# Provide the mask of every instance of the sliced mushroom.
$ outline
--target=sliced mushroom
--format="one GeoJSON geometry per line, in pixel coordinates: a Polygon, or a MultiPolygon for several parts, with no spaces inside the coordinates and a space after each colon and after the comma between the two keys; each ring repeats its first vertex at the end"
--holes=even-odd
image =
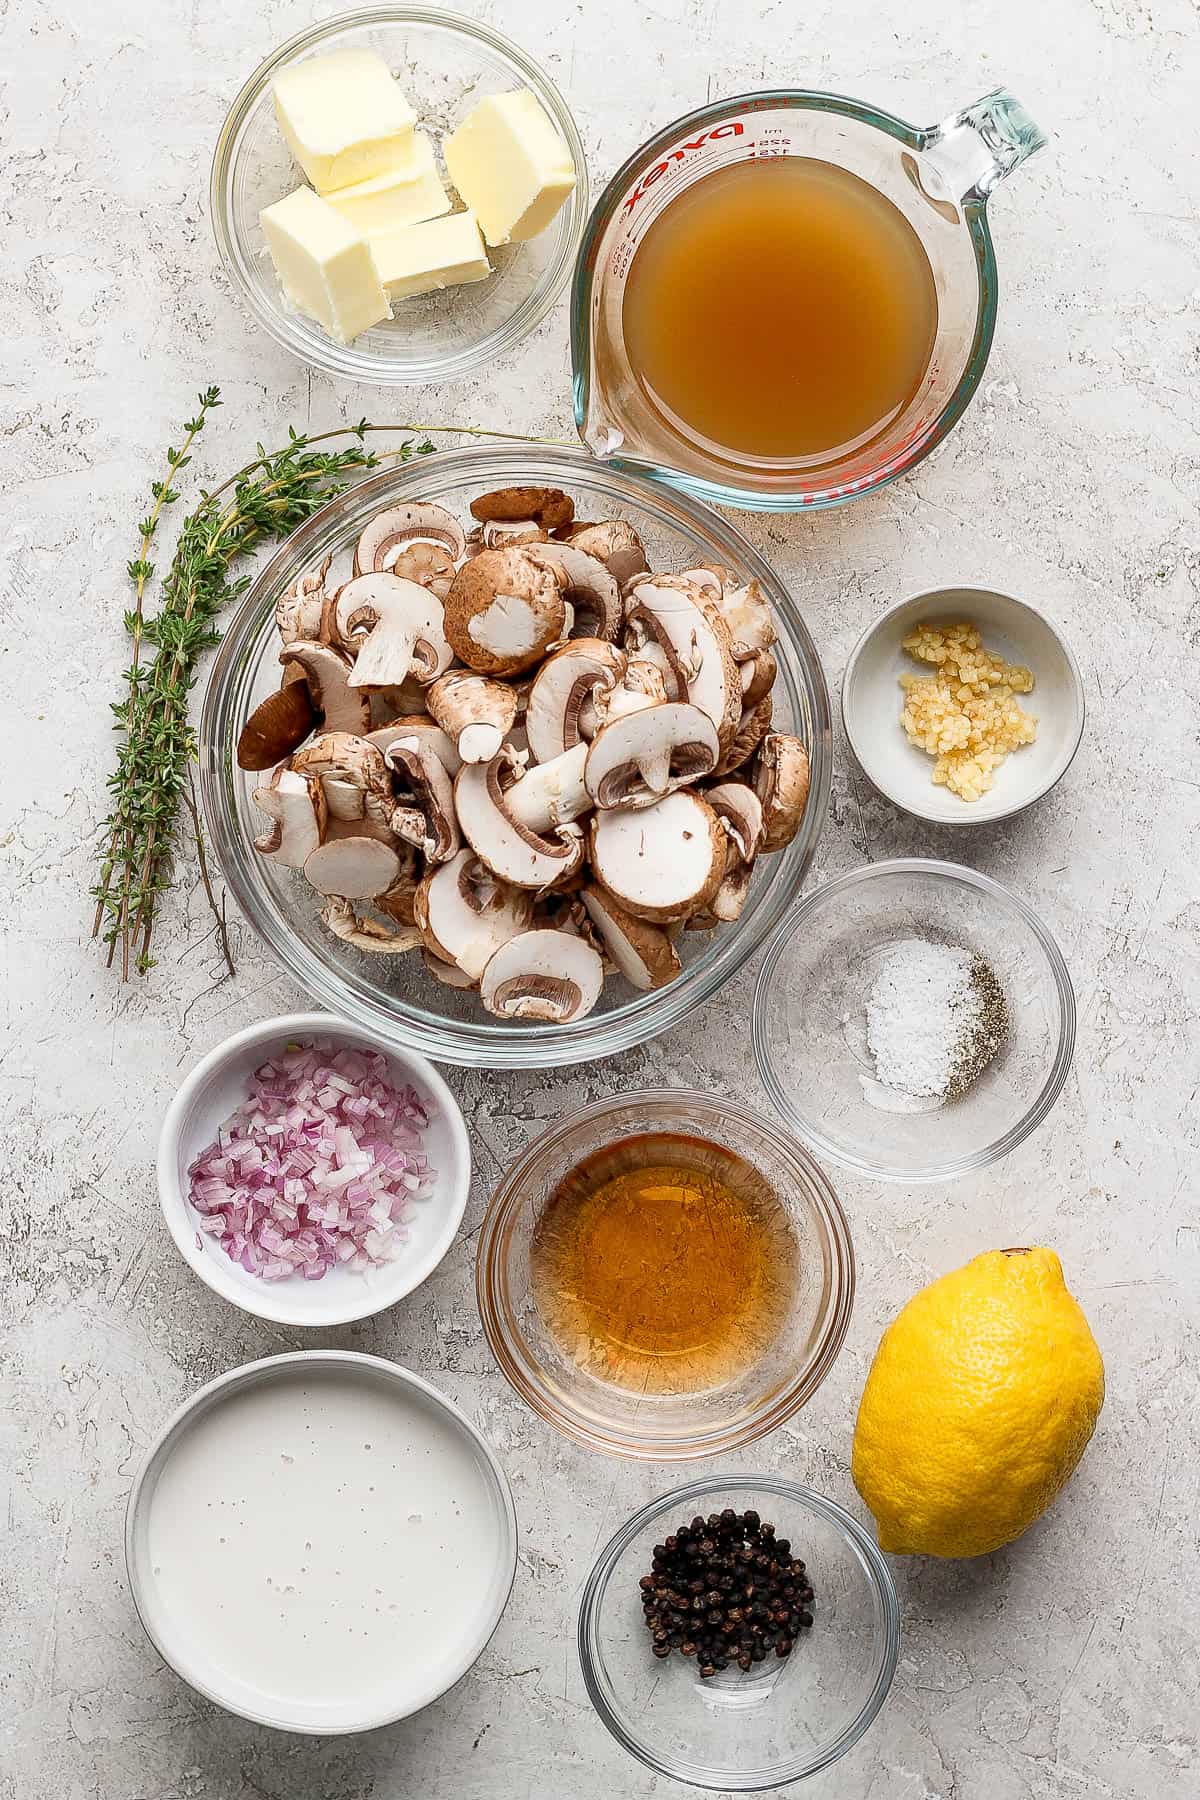
{"type": "Polygon", "coordinates": [[[411,674],[424,683],[434,680],[449,666],[453,655],[445,636],[442,603],[429,589],[385,571],[357,576],[338,590],[324,629],[355,656],[349,680],[352,687],[399,687],[411,674]]]}
{"type": "Polygon", "coordinates": [[[460,567],[445,604],[445,633],[456,657],[473,669],[483,674],[511,675],[529,669],[565,639],[570,627],[569,610],[563,598],[561,572],[535,561],[527,548],[516,547],[483,552],[460,567]]]}
{"type": "Polygon", "coordinates": [[[603,725],[588,749],[584,774],[585,786],[598,806],[644,808],[653,805],[665,795],[706,776],[716,764],[719,749],[716,729],[708,715],[690,703],[668,702],[611,719],[603,725]]]}
{"type": "Polygon", "coordinates": [[[393,800],[391,774],[380,750],[365,738],[344,732],[325,732],[294,754],[291,767],[300,774],[338,778],[363,791],[365,815],[383,825],[389,825],[393,800]]]}
{"type": "Polygon", "coordinates": [[[443,545],[455,563],[463,555],[465,536],[459,523],[447,510],[432,502],[399,503],[380,512],[367,524],[359,538],[354,552],[353,571],[355,576],[387,569],[404,548],[417,540],[443,545]]]}
{"type": "Polygon", "coordinates": [[[732,655],[730,632],[714,601],[698,585],[682,577],[655,575],[634,583],[627,608],[627,624],[637,644],[654,638],[665,652],[674,677],[674,699],[691,701],[709,716],[717,730],[722,750],[733,740],[742,712],[742,691],[736,663],[732,655]]]}
{"type": "Polygon", "coordinates": [[[581,899],[588,916],[614,966],[635,987],[643,992],[667,985],[681,973],[680,959],[667,933],[660,927],[636,918],[621,907],[601,888],[592,884],[583,890],[581,899]]]}
{"type": "Polygon", "coordinates": [[[322,841],[327,823],[326,803],[319,780],[299,774],[281,764],[273,771],[270,782],[254,791],[254,804],[272,820],[271,828],[254,840],[256,850],[284,866],[299,869],[322,841]]]}
{"type": "Polygon", "coordinates": [[[322,786],[325,796],[330,819],[340,823],[357,823],[365,819],[365,791],[358,785],[338,776],[327,776],[322,779],[322,786]]]}
{"type": "Polygon", "coordinates": [[[527,928],[533,909],[530,895],[496,880],[468,849],[462,849],[449,861],[426,873],[414,894],[414,916],[426,947],[443,962],[457,965],[472,982],[477,981],[491,956],[507,941],[527,928]]]}
{"type": "Polygon", "coordinates": [[[415,897],[418,881],[415,867],[416,854],[411,845],[401,845],[401,873],[385,892],[372,898],[373,906],[398,923],[409,926],[415,924],[415,897]]]}
{"type": "Polygon", "coordinates": [[[350,685],[351,665],[346,657],[330,646],[306,640],[297,640],[284,646],[280,653],[280,661],[285,667],[296,666],[302,669],[314,709],[319,716],[325,732],[361,734],[370,728],[370,703],[368,697],[350,685]]]}
{"type": "Polygon", "coordinates": [[[624,620],[624,611],[619,585],[602,561],[574,545],[554,542],[531,545],[528,552],[535,561],[555,568],[562,576],[564,596],[574,611],[574,628],[578,635],[614,642],[620,634],[624,620]],[[578,630],[581,617],[588,622],[586,632],[578,630]]]}
{"type": "Polygon", "coordinates": [[[732,649],[736,660],[741,661],[771,647],[778,640],[770,607],[756,579],[742,580],[735,571],[724,565],[714,563],[685,572],[685,577],[712,591],[718,606],[730,630],[732,649]]]}
{"type": "Polygon", "coordinates": [[[602,561],[619,586],[649,568],[643,544],[636,530],[626,520],[612,519],[604,521],[573,524],[560,532],[566,542],[602,561]]]}
{"type": "Polygon", "coordinates": [[[463,767],[455,781],[455,797],[460,829],[482,862],[500,878],[522,888],[542,889],[575,872],[583,858],[583,841],[578,827],[570,824],[556,827],[552,836],[532,830],[509,813],[500,780],[502,758],[487,764],[468,764],[463,767]]]}
{"type": "Polygon", "coordinates": [[[745,862],[752,862],[763,846],[764,832],[764,813],[762,804],[756,791],[744,781],[723,782],[705,790],[704,798],[722,821],[738,857],[745,862]]]}
{"type": "Polygon", "coordinates": [[[422,961],[428,973],[442,985],[455,990],[470,991],[478,987],[478,982],[455,964],[446,962],[429,950],[427,946],[422,948],[422,961]]]}
{"type": "Polygon", "coordinates": [[[568,643],[548,657],[532,681],[525,716],[525,725],[530,751],[536,762],[551,762],[590,733],[585,730],[585,712],[598,690],[609,691],[625,673],[627,658],[622,650],[601,638],[578,638],[568,643]]]}
{"type": "Polygon", "coordinates": [[[427,692],[427,704],[434,719],[453,742],[461,762],[486,762],[496,755],[517,716],[518,695],[511,685],[480,675],[451,670],[431,685],[427,692]]]}
{"type": "MultiPolygon", "coordinates": [[[[401,715],[389,721],[367,734],[367,741],[379,748],[385,755],[389,747],[400,738],[428,747],[442,762],[447,771],[452,777],[457,774],[462,762],[452,738],[426,713],[401,715]]],[[[423,690],[422,699],[427,698],[427,691],[423,690]]]]}
{"type": "Polygon", "coordinates": [[[468,549],[475,540],[481,549],[495,549],[517,544],[542,543],[547,542],[547,534],[537,522],[533,519],[516,521],[488,520],[468,537],[468,549]]]}
{"type": "Polygon", "coordinates": [[[771,693],[777,676],[777,661],[772,651],[763,648],[738,663],[742,687],[743,710],[752,709],[762,699],[771,693]]]}
{"type": "Polygon", "coordinates": [[[584,772],[589,746],[581,741],[550,761],[535,764],[503,790],[504,805],[510,817],[537,833],[572,822],[591,810],[594,802],[585,782],[584,772]]]}
{"type": "Polygon", "coordinates": [[[401,736],[392,743],[384,754],[385,761],[396,777],[397,808],[393,811],[391,822],[398,835],[421,850],[431,863],[446,862],[459,851],[461,841],[457,823],[452,779],[442,761],[429,746],[401,736]]]}
{"type": "Polygon", "coordinates": [[[497,1016],[563,1024],[583,1018],[592,1010],[600,996],[604,977],[603,961],[597,951],[580,936],[557,930],[530,930],[514,938],[494,953],[483,972],[479,991],[485,1009],[497,1016]]]}
{"type": "Polygon", "coordinates": [[[716,815],[700,796],[688,789],[680,789],[645,809],[597,811],[589,821],[593,879],[623,907],[636,917],[659,923],[681,920],[706,908],[717,891],[725,870],[726,835],[716,815]]]}
{"type": "Polygon", "coordinates": [[[392,848],[370,836],[332,837],[310,853],[303,866],[305,877],[318,892],[347,900],[370,899],[387,891],[400,873],[400,859],[392,848]]]}
{"type": "Polygon", "coordinates": [[[319,634],[324,596],[324,583],[333,557],[327,556],[318,569],[304,572],[291,584],[276,604],[275,620],[282,641],[286,644],[302,639],[316,639],[319,634]]]}
{"type": "Polygon", "coordinates": [[[771,733],[764,738],[759,749],[755,769],[755,789],[762,803],[764,820],[763,851],[772,852],[782,849],[794,838],[802,821],[809,791],[810,771],[808,754],[800,739],[791,734],[771,733]]]}
{"type": "Polygon", "coordinates": [[[291,754],[314,729],[318,720],[306,679],[289,681],[261,702],[249,716],[238,739],[237,754],[238,766],[247,771],[259,771],[271,768],[291,754]]]}
{"type": "Polygon", "coordinates": [[[319,915],[329,930],[336,936],[356,948],[370,953],[391,955],[406,953],[422,945],[421,933],[410,926],[397,931],[379,921],[359,917],[350,901],[342,896],[332,896],[319,915]]]}
{"type": "Polygon", "coordinates": [[[666,703],[669,697],[666,679],[656,664],[646,660],[640,655],[628,663],[623,677],[609,690],[597,689],[590,703],[591,719],[585,712],[580,721],[585,736],[592,737],[611,721],[666,703]]]}
{"type": "Polygon", "coordinates": [[[388,565],[389,572],[401,578],[412,581],[428,589],[444,602],[454,578],[456,562],[447,549],[438,544],[423,542],[409,543],[388,565]]]}
{"type": "Polygon", "coordinates": [[[574,504],[561,489],[535,486],[515,486],[488,492],[470,503],[471,516],[482,523],[493,521],[510,522],[533,521],[544,531],[560,530],[569,524],[574,515],[574,504]]]}
{"type": "Polygon", "coordinates": [[[773,711],[772,698],[768,693],[752,708],[744,711],[735,735],[717,763],[714,774],[724,776],[741,767],[751,758],[770,729],[773,711]]]}

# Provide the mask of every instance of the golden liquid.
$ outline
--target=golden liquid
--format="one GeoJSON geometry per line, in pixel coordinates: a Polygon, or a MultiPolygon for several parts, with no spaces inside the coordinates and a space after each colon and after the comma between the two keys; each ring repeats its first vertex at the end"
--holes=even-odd
{"type": "Polygon", "coordinates": [[[756,1171],[726,1150],[697,1139],[664,1134],[623,1140],[592,1155],[568,1175],[550,1197],[536,1225],[531,1247],[532,1294],[548,1330],[573,1360],[601,1379],[638,1391],[675,1394],[716,1386],[741,1374],[764,1354],[784,1326],[795,1287],[797,1248],[785,1210],[756,1171]]]}
{"type": "Polygon", "coordinates": [[[824,460],[870,441],[912,401],[928,369],[936,333],[937,305],[931,266],[914,230],[893,203],[861,178],[818,159],[789,157],[739,162],[699,179],[653,221],[633,258],[623,299],[623,332],[630,368],[656,407],[689,435],[754,458],[824,460]]]}

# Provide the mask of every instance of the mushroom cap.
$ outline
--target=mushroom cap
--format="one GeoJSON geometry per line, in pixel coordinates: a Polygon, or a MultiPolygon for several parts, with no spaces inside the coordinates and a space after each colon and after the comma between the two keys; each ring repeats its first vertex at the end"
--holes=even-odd
{"type": "Polygon", "coordinates": [[[384,753],[385,762],[395,775],[400,814],[416,810],[417,820],[415,833],[393,815],[393,825],[401,837],[415,844],[433,864],[447,861],[459,850],[461,841],[457,822],[452,779],[442,761],[429,745],[401,736],[392,742],[384,753]]]}
{"type": "Polygon", "coordinates": [[[745,781],[729,781],[707,788],[704,792],[705,799],[725,825],[729,838],[739,860],[747,863],[752,862],[762,845],[764,834],[764,811],[757,792],[745,781]]]}
{"type": "Polygon", "coordinates": [[[388,572],[427,588],[443,601],[452,584],[456,568],[456,560],[442,544],[416,541],[405,545],[388,565],[388,572]]]}
{"type": "Polygon", "coordinates": [[[618,583],[602,561],[576,546],[559,542],[547,542],[530,545],[529,552],[534,560],[555,568],[561,574],[565,598],[572,604],[577,619],[582,613],[595,619],[589,636],[614,643],[620,634],[624,621],[624,608],[618,583]]]}
{"type": "Polygon", "coordinates": [[[559,571],[535,561],[526,547],[482,551],[459,569],[445,603],[444,631],[456,657],[478,673],[502,675],[516,674],[534,665],[567,636],[568,612],[562,593],[562,578],[559,571]]]}
{"type": "Polygon", "coordinates": [[[327,805],[320,781],[314,777],[307,777],[281,764],[273,770],[270,781],[253,792],[254,803],[272,822],[270,829],[254,840],[256,850],[285,866],[299,869],[322,841],[327,827],[327,805]]]}
{"type": "Polygon", "coordinates": [[[623,519],[611,519],[606,521],[577,523],[561,531],[565,541],[601,560],[619,585],[649,568],[642,540],[633,526],[623,519]]]}
{"type": "Polygon", "coordinates": [[[681,962],[669,936],[661,927],[636,918],[621,907],[601,888],[593,883],[582,891],[581,900],[593,927],[618,972],[639,991],[649,991],[669,984],[681,973],[681,962]]]}
{"type": "Polygon", "coordinates": [[[498,949],[485,966],[479,987],[484,1008],[501,1018],[518,1018],[558,1024],[573,1022],[587,1015],[599,1000],[605,974],[600,954],[580,936],[551,928],[523,932],[498,949]]]}
{"type": "Polygon", "coordinates": [[[763,851],[770,853],[784,848],[796,835],[804,815],[809,789],[810,769],[807,751],[801,740],[792,734],[770,733],[761,742],[755,766],[755,788],[762,804],[764,820],[763,851]]]}
{"type": "Polygon", "coordinates": [[[500,758],[488,764],[465,764],[455,781],[455,797],[460,829],[480,860],[500,878],[522,888],[543,889],[575,871],[583,857],[583,844],[579,828],[569,825],[556,828],[553,838],[544,836],[510,816],[500,782],[500,758]]]}
{"type": "Polygon", "coordinates": [[[686,576],[711,591],[730,631],[733,654],[739,662],[769,648],[776,642],[777,636],[769,604],[756,578],[744,579],[726,565],[713,563],[684,572],[686,576]]]}
{"type": "Polygon", "coordinates": [[[562,489],[525,485],[494,490],[478,497],[470,503],[470,511],[473,518],[482,523],[493,521],[510,522],[533,521],[545,531],[560,530],[569,524],[574,515],[574,504],[562,489]]]}
{"type": "Polygon", "coordinates": [[[551,762],[584,737],[582,714],[598,688],[607,692],[625,673],[627,660],[624,651],[602,638],[575,638],[547,658],[532,680],[525,713],[525,727],[530,750],[536,762],[551,762]]]}
{"type": "Polygon", "coordinates": [[[318,717],[307,683],[301,670],[301,679],[285,682],[283,686],[260,702],[246,721],[239,736],[236,752],[238,767],[255,772],[271,768],[295,751],[316,726],[318,717]]]}
{"type": "Polygon", "coordinates": [[[327,632],[355,657],[348,683],[353,687],[398,687],[412,674],[425,683],[436,679],[449,665],[453,656],[444,632],[443,602],[429,588],[386,571],[358,575],[338,590],[327,616],[327,632]]]}
{"type": "Polygon", "coordinates": [[[303,639],[285,645],[278,655],[285,669],[296,666],[302,669],[314,709],[319,714],[324,731],[360,734],[370,728],[370,698],[350,685],[351,663],[341,652],[325,644],[303,639]]]}
{"type": "Polygon", "coordinates": [[[513,686],[492,678],[459,670],[450,670],[430,686],[426,698],[431,714],[454,742],[461,762],[486,762],[495,756],[517,716],[518,696],[513,686]]]}
{"type": "Polygon", "coordinates": [[[650,807],[667,794],[710,774],[717,760],[719,747],[716,728],[707,714],[688,702],[666,702],[612,718],[601,727],[588,749],[584,775],[586,787],[599,807],[650,807]]]}
{"type": "Polygon", "coordinates": [[[741,767],[751,758],[770,729],[773,711],[772,697],[768,693],[753,707],[744,711],[733,739],[724,750],[713,772],[718,776],[724,776],[741,767]]]}
{"type": "Polygon", "coordinates": [[[733,740],[742,711],[742,688],[728,628],[716,605],[700,586],[682,577],[655,574],[632,584],[626,614],[633,631],[653,636],[665,652],[676,680],[673,699],[686,699],[708,714],[716,727],[722,750],[733,740]]]}
{"type": "Polygon", "coordinates": [[[275,621],[281,639],[285,644],[302,639],[316,639],[319,634],[324,596],[324,584],[332,559],[330,553],[317,569],[305,571],[287,588],[276,604],[275,621]]]}
{"type": "Polygon", "coordinates": [[[400,859],[394,850],[373,836],[333,837],[313,850],[303,864],[304,876],[319,893],[348,900],[372,898],[387,891],[399,875],[401,867],[400,859]]]}
{"type": "Polygon", "coordinates": [[[742,687],[743,709],[751,709],[772,691],[778,672],[777,659],[770,649],[759,649],[739,662],[742,687]]]}
{"type": "Polygon", "coordinates": [[[416,889],[413,902],[415,922],[429,951],[444,962],[457,965],[471,982],[477,981],[490,957],[504,943],[527,928],[532,912],[532,896],[494,879],[465,847],[446,863],[428,871],[416,889]]]}
{"type": "Polygon", "coordinates": [[[594,879],[625,911],[652,922],[665,923],[681,919],[705,908],[717,891],[725,870],[726,836],[718,818],[702,798],[690,789],[681,788],[645,809],[597,811],[590,820],[591,861],[594,879]]]}
{"type": "Polygon", "coordinates": [[[426,713],[400,715],[366,734],[367,741],[379,748],[385,755],[389,747],[398,739],[407,739],[428,746],[439,758],[452,778],[457,773],[462,760],[451,737],[426,713]]]}
{"type": "Polygon", "coordinates": [[[386,508],[369,521],[357,541],[353,561],[354,576],[386,569],[404,547],[416,541],[434,542],[444,546],[455,562],[462,556],[466,538],[458,522],[450,512],[434,502],[407,502],[386,508]]]}

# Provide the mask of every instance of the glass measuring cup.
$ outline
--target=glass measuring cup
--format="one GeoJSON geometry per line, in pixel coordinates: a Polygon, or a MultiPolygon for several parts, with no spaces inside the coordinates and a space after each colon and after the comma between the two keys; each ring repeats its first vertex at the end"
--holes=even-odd
{"type": "Polygon", "coordinates": [[[839,504],[887,484],[916,465],[958,421],[979,384],[991,346],[997,310],[997,268],[985,210],[996,185],[1047,140],[1011,92],[999,88],[940,124],[923,129],[843,96],[804,90],[776,90],[713,103],[674,122],[634,153],[609,183],[590,218],[574,277],[571,325],[575,416],[580,434],[594,454],[619,466],[656,476],[707,501],[750,510],[798,510],[839,504]],[[695,181],[734,162],[781,156],[816,158],[863,178],[895,205],[916,233],[932,270],[939,314],[929,366],[910,401],[865,443],[818,457],[756,458],[700,438],[661,408],[631,369],[623,329],[624,288],[637,249],[651,224],[695,181]]]}

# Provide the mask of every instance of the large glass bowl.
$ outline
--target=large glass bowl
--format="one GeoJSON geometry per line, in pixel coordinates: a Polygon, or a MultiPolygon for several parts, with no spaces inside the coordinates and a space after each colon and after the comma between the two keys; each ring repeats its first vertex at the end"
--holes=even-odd
{"type": "Polygon", "coordinates": [[[850,1320],[854,1292],[854,1263],[849,1228],[836,1194],[812,1158],[774,1119],[759,1116],[718,1093],[654,1090],[601,1099],[556,1125],[531,1146],[493,1194],[477,1245],[477,1296],[484,1333],[505,1377],[534,1412],[568,1436],[594,1450],[641,1460],[678,1461],[734,1451],[776,1429],[811,1399],[837,1359],[850,1320]],[[531,1263],[535,1231],[546,1204],[564,1177],[597,1151],[627,1139],[667,1135],[729,1150],[764,1182],[783,1209],[795,1248],[796,1272],[785,1324],[749,1367],[699,1391],[672,1394],[623,1388],[594,1374],[588,1359],[573,1355],[548,1328],[538,1304],[531,1263]]]}
{"type": "Polygon", "coordinates": [[[258,322],[282,345],[307,363],[341,377],[380,385],[431,384],[489,368],[533,329],[556,302],[572,270],[588,214],[588,184],[583,147],[572,115],[549,77],[521,49],[489,25],[433,6],[382,3],[318,22],[289,39],[250,76],[230,107],[216,146],[210,180],[210,214],[219,254],[232,284],[258,322]],[[571,150],[578,179],[574,191],[547,229],[530,242],[490,250],[494,273],[487,281],[410,298],[396,304],[395,315],[345,346],[331,340],[316,323],[287,309],[259,226],[259,212],[303,181],[275,120],[271,84],[283,67],[304,57],[347,47],[375,49],[389,62],[438,150],[441,142],[482,96],[518,88],[532,89],[571,150]]]}
{"type": "Polygon", "coordinates": [[[490,1068],[539,1067],[576,1063],[617,1053],[674,1026],[719,990],[763,944],[791,904],[811,860],[827,812],[832,760],[829,699],[814,644],[793,603],[771,570],[734,528],[701,504],[642,478],[610,472],[581,451],[492,445],[440,453],[372,475],[334,499],[294,534],[262,569],[223,637],[211,675],[200,723],[200,788],[207,829],[231,892],[247,918],[289,974],[326,1006],[393,1044],[445,1062],[490,1068]],[[300,874],[277,868],[252,847],[264,824],[251,795],[263,778],[237,769],[235,746],[248,712],[280,682],[275,601],[296,577],[332,552],[345,558],[367,519],[387,505],[417,498],[438,501],[465,518],[471,497],[518,481],[561,486],[573,495],[580,518],[626,517],[642,535],[654,567],[678,571],[715,558],[757,578],[771,602],[779,635],[775,722],[803,737],[811,760],[811,790],[800,832],[782,853],[760,858],[742,918],[711,933],[681,933],[682,975],[668,987],[640,994],[613,977],[594,1013],[574,1025],[500,1023],[484,1014],[476,996],[448,989],[426,974],[419,957],[371,958],[333,938],[318,917],[318,898],[300,874]]]}
{"type": "Polygon", "coordinates": [[[801,1485],[767,1475],[717,1475],[653,1501],[629,1521],[602,1551],[585,1588],[578,1624],[578,1646],[586,1687],[599,1716],[624,1749],[670,1780],[727,1792],[754,1792],[785,1785],[827,1768],[851,1748],[871,1725],[888,1695],[900,1651],[900,1608],[892,1577],[878,1549],[860,1525],[837,1504],[801,1485]],[[662,1661],[652,1656],[638,1583],[649,1570],[655,1545],[679,1525],[727,1508],[758,1511],[805,1563],[814,1591],[813,1622],[784,1661],[771,1656],[744,1674],[735,1667],[704,1680],[693,1661],[674,1654],[662,1661]]]}

